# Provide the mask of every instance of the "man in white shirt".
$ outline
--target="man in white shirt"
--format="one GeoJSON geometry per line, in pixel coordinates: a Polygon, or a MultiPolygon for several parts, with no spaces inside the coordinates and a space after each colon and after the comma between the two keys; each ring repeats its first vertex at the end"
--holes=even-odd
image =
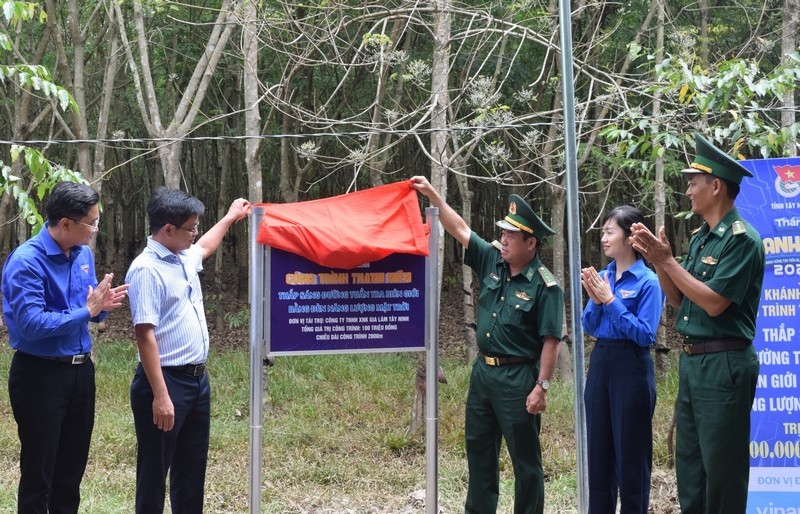
{"type": "Polygon", "coordinates": [[[135,511],[140,514],[163,513],[166,490],[166,475],[170,473],[170,499],[173,513],[202,513],[210,426],[210,387],[206,370],[209,341],[199,277],[203,260],[215,252],[229,227],[249,213],[250,203],[240,198],[232,203],[227,214],[195,243],[204,206],[197,198],[182,191],[161,187],[154,192],[148,205],[151,233],[145,249],[132,263],[127,274],[131,309],[140,362],[132,380],[130,394],[138,445],[135,511]]]}

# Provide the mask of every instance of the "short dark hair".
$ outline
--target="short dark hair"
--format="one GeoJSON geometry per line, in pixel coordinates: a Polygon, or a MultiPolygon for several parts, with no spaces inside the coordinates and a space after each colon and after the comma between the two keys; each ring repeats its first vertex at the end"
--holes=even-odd
{"type": "MultiPolygon", "coordinates": [[[[646,220],[643,212],[639,209],[629,205],[620,205],[610,210],[602,220],[603,227],[609,221],[614,221],[624,232],[626,238],[631,236],[631,226],[636,223],[646,224],[646,220]]],[[[634,249],[637,258],[641,257],[640,253],[634,249]]]]}
{"type": "Polygon", "coordinates": [[[44,208],[48,221],[52,225],[58,223],[61,219],[66,218],[74,219],[78,218],[82,218],[88,215],[90,209],[99,203],[100,195],[92,188],[85,184],[70,182],[60,182],[53,188],[45,202],[44,208]]]}
{"type": "Polygon", "coordinates": [[[726,194],[730,200],[735,200],[740,192],[740,185],[732,181],[716,176],[706,175],[706,182],[709,183],[716,179],[720,180],[726,187],[726,194]]]}
{"type": "Polygon", "coordinates": [[[154,233],[166,224],[170,224],[179,227],[191,217],[196,215],[201,217],[205,210],[204,204],[198,199],[192,195],[180,190],[171,189],[161,186],[154,191],[148,204],[147,209],[151,233],[154,233]]]}

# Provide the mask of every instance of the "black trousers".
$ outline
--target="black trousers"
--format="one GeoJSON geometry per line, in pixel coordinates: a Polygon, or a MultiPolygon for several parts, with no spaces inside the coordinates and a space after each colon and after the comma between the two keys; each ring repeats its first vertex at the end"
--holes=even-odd
{"type": "Polygon", "coordinates": [[[87,463],[95,410],[95,368],[91,361],[76,365],[36,357],[16,351],[10,366],[8,387],[11,406],[17,425],[21,445],[20,462],[20,478],[18,490],[18,513],[23,514],[74,514],[78,512],[80,500],[80,486],[87,463]]]}
{"type": "Polygon", "coordinates": [[[197,377],[178,371],[162,368],[165,382],[175,410],[175,423],[173,429],[166,432],[158,428],[153,422],[153,391],[140,363],[132,380],[130,394],[138,445],[137,462],[135,513],[140,514],[158,514],[164,511],[167,474],[170,478],[170,501],[173,514],[198,514],[202,512],[210,428],[210,387],[207,373],[197,377]]]}

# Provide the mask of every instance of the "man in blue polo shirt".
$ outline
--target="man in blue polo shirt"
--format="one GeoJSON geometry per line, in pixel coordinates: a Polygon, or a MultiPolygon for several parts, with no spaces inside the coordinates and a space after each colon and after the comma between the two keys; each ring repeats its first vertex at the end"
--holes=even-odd
{"type": "Polygon", "coordinates": [[[16,249],[6,260],[2,275],[3,312],[8,329],[10,346],[15,350],[9,372],[9,396],[21,444],[18,513],[77,513],[80,500],[80,484],[86,467],[95,414],[95,369],[90,357],[91,348],[88,321],[99,322],[107,311],[119,307],[126,294],[127,285],[111,287],[113,275],[108,273],[98,285],[96,278],[93,256],[88,244],[99,228],[98,193],[86,185],[64,182],[55,186],[45,205],[47,221],[41,231],[16,249]]]}

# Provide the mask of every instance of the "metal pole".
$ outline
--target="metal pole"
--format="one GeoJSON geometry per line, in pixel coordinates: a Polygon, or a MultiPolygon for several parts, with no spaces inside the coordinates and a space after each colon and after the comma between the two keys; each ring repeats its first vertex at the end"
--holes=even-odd
{"type": "Polygon", "coordinates": [[[569,259],[571,314],[571,330],[573,337],[575,436],[576,440],[577,480],[578,487],[577,494],[578,512],[588,512],[588,465],[586,423],[583,398],[584,382],[584,338],[579,316],[583,302],[580,281],[580,229],[577,164],[573,65],[571,23],[571,0],[559,0],[559,15],[564,123],[566,178],[567,228],[569,259]]]}
{"type": "Polygon", "coordinates": [[[250,446],[249,469],[250,478],[249,489],[249,513],[254,514],[261,512],[261,492],[262,470],[261,466],[262,448],[262,423],[263,419],[262,404],[263,389],[262,379],[265,317],[264,304],[266,276],[265,271],[265,247],[256,242],[256,238],[264,210],[262,206],[253,206],[250,219],[250,276],[249,289],[250,311],[250,446]]]}
{"type": "Polygon", "coordinates": [[[426,514],[438,514],[438,375],[439,361],[438,350],[439,304],[438,264],[439,231],[438,229],[439,211],[438,207],[427,207],[426,212],[427,223],[431,227],[429,241],[429,255],[426,261],[426,284],[425,289],[426,307],[425,341],[426,347],[426,514]]]}

